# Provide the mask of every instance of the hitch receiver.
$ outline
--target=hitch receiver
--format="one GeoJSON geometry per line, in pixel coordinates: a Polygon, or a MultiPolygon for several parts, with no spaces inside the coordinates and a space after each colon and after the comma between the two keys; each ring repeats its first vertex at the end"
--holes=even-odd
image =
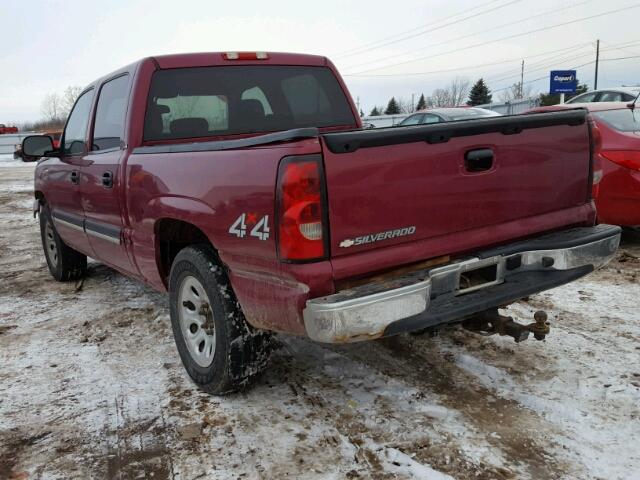
{"type": "Polygon", "coordinates": [[[500,315],[497,309],[490,309],[472,316],[463,322],[463,327],[468,330],[481,335],[486,336],[497,334],[504,336],[511,336],[518,343],[528,339],[529,333],[533,333],[535,340],[543,340],[550,331],[547,313],[541,310],[534,313],[534,323],[525,325],[515,322],[512,317],[500,315]]]}

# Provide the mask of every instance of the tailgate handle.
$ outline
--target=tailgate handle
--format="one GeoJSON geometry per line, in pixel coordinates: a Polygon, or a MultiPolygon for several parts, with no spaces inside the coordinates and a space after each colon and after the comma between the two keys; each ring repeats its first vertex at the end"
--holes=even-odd
{"type": "Polygon", "coordinates": [[[487,171],[491,169],[493,165],[494,154],[491,149],[485,148],[487,149],[479,149],[468,151],[465,156],[465,169],[469,172],[478,172],[487,171]]]}
{"type": "Polygon", "coordinates": [[[113,173],[110,171],[105,171],[102,176],[102,185],[106,188],[111,188],[113,185],[113,173]]]}

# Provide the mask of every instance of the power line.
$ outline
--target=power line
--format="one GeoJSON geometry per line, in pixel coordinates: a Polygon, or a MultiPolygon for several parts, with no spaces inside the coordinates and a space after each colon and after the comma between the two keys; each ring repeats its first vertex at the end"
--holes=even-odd
{"type": "Polygon", "coordinates": [[[492,0],[472,8],[464,10],[437,20],[411,29],[403,32],[386,37],[380,40],[375,41],[332,55],[333,57],[338,58],[351,55],[351,52],[358,51],[383,42],[394,39],[400,36],[408,34],[420,29],[434,25],[466,13],[483,8],[492,4],[504,0],[492,0]]]}
{"type": "Polygon", "coordinates": [[[600,17],[617,13],[640,7],[640,4],[633,5],[596,14],[549,26],[509,35],[496,39],[487,42],[483,42],[454,49],[430,56],[418,58],[384,66],[370,69],[354,73],[360,74],[378,70],[416,62],[417,61],[429,59],[478,47],[493,44],[502,41],[556,28],[585,21],[600,17]]]}
{"type": "MultiPolygon", "coordinates": [[[[527,71],[533,71],[538,70],[540,66],[564,62],[567,61],[572,61],[585,56],[592,55],[592,51],[579,54],[576,53],[584,47],[574,50],[572,54],[568,55],[564,52],[563,54],[553,56],[531,63],[527,63],[527,71]]],[[[520,76],[520,68],[518,68],[490,75],[486,77],[486,81],[499,81],[503,79],[520,76]],[[495,78],[504,76],[508,75],[504,78],[495,78]],[[513,72],[510,76],[509,74],[513,72]]]]}
{"type": "Polygon", "coordinates": [[[485,63],[469,66],[463,66],[445,69],[422,72],[399,73],[383,74],[342,74],[346,77],[389,77],[404,76],[427,75],[442,73],[482,67],[498,65],[512,62],[534,58],[558,52],[565,52],[572,49],[579,49],[592,44],[590,42],[583,43],[557,49],[523,57],[518,57],[491,63],[485,63]]]}
{"type": "MultiPolygon", "coordinates": [[[[591,52],[582,54],[575,56],[576,51],[582,50],[588,46],[594,46],[595,42],[585,42],[535,54],[507,59],[494,62],[471,65],[467,65],[443,69],[420,72],[390,73],[388,74],[343,74],[344,77],[359,77],[363,78],[372,77],[399,77],[429,75],[481,68],[521,61],[522,59],[527,60],[559,52],[562,53],[531,63],[527,63],[527,69],[543,64],[547,64],[551,61],[558,62],[568,61],[592,54],[591,52]],[[574,52],[571,55],[567,56],[568,51],[574,52]]],[[[607,48],[601,49],[601,52],[613,50],[622,50],[627,47],[634,46],[640,44],[640,40],[634,40],[632,41],[608,46],[607,48]]],[[[513,72],[520,72],[519,68],[505,71],[485,77],[485,80],[490,80],[496,76],[501,76],[513,72]]],[[[628,51],[628,53],[637,54],[637,52],[628,51]]]]}
{"type": "MultiPolygon", "coordinates": [[[[527,22],[536,18],[547,16],[551,14],[555,14],[559,12],[570,8],[574,8],[579,5],[589,2],[591,0],[586,0],[582,2],[561,8],[556,8],[542,12],[541,13],[498,25],[492,26],[495,31],[505,27],[510,27],[518,24],[527,22]]],[[[484,31],[480,32],[475,32],[456,37],[452,39],[448,39],[437,43],[433,43],[429,45],[429,49],[461,40],[474,37],[480,33],[484,33],[484,31]]],[[[380,58],[350,65],[350,68],[356,68],[362,66],[380,62],[399,57],[395,54],[380,58]]],[[[419,52],[423,52],[424,48],[401,53],[401,55],[408,55],[419,52]]]]}
{"type": "Polygon", "coordinates": [[[470,19],[485,15],[494,11],[522,1],[523,0],[511,0],[506,3],[492,8],[484,10],[451,22],[432,28],[397,39],[382,43],[376,46],[359,50],[354,52],[338,56],[335,58],[343,58],[358,54],[361,54],[369,51],[374,50],[420,36],[457,24],[470,19]]]}
{"type": "MultiPolygon", "coordinates": [[[[628,44],[618,44],[618,46],[613,46],[609,47],[626,53],[630,53],[634,55],[638,55],[638,53],[630,50],[627,50],[627,47],[632,46],[636,43],[639,43],[637,42],[632,42],[628,44]]],[[[606,45],[609,45],[605,42],[600,42],[606,45]]]]}
{"type": "MultiPolygon", "coordinates": [[[[615,61],[631,59],[640,58],[640,54],[635,56],[621,57],[616,58],[604,59],[600,59],[600,62],[615,61]]],[[[523,85],[525,85],[549,78],[549,74],[530,80],[524,82],[523,85]]],[[[590,65],[595,63],[595,59],[591,61],[569,68],[572,70],[575,70],[582,67],[590,65]]],[[[492,90],[492,93],[503,91],[508,89],[513,86],[508,86],[498,89],[492,90]]]]}

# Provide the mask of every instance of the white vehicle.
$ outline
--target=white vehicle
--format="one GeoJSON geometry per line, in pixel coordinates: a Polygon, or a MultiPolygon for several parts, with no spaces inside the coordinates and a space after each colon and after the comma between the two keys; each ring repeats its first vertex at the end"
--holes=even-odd
{"type": "Polygon", "coordinates": [[[595,90],[578,95],[565,102],[569,104],[576,103],[608,102],[627,102],[635,100],[640,92],[640,86],[636,87],[619,87],[595,90]]]}
{"type": "Polygon", "coordinates": [[[476,118],[502,116],[499,113],[486,109],[474,107],[452,107],[448,108],[437,108],[422,110],[409,116],[396,126],[404,126],[454,121],[476,119],[476,118]]]}

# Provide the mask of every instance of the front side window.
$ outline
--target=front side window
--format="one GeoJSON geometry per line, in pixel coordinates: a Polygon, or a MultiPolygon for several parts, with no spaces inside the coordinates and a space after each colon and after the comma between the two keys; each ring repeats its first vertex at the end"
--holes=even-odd
{"type": "Polygon", "coordinates": [[[403,126],[405,126],[416,125],[420,123],[423,117],[423,114],[416,114],[408,117],[401,121],[398,125],[403,126]]]}
{"type": "Polygon", "coordinates": [[[129,75],[124,75],[104,83],[100,91],[96,111],[92,147],[93,151],[105,150],[120,147],[123,141],[125,117],[129,88],[129,75]]]}
{"type": "Polygon", "coordinates": [[[225,66],[169,69],[156,71],[153,76],[148,99],[143,139],[152,141],[266,132],[308,127],[355,126],[356,122],[347,99],[338,82],[330,69],[323,67],[262,65],[264,66],[225,66]]]}
{"type": "Polygon", "coordinates": [[[566,103],[586,103],[595,101],[595,98],[597,94],[597,92],[589,92],[591,93],[587,93],[579,95],[567,101],[566,103]]]}
{"type": "Polygon", "coordinates": [[[87,91],[80,96],[76,102],[71,113],[70,113],[64,133],[63,153],[69,155],[77,155],[86,152],[86,143],[87,131],[93,95],[93,89],[87,91]]]}

